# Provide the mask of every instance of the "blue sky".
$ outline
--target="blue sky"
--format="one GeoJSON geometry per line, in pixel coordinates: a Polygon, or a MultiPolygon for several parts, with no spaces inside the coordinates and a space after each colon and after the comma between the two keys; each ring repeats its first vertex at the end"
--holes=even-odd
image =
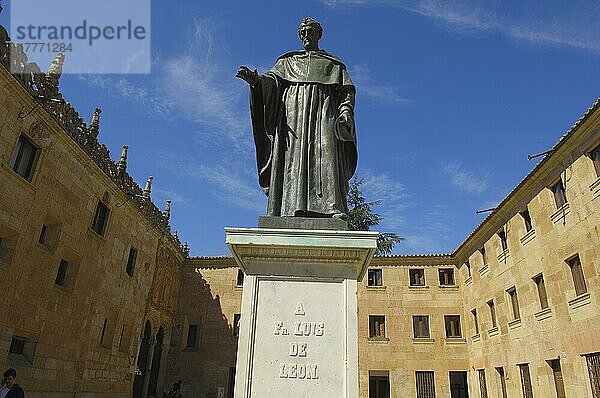
{"type": "MultiPolygon", "coordinates": [[[[344,60],[357,88],[356,120],[359,150],[358,175],[365,179],[364,192],[369,199],[382,199],[380,231],[393,231],[407,239],[396,248],[395,253],[443,253],[452,251],[484,218],[474,210],[495,206],[535,164],[526,155],[549,149],[600,94],[600,4],[596,1],[532,1],[350,0],[278,1],[152,1],[152,73],[148,75],[62,75],[60,86],[65,96],[88,121],[96,106],[103,109],[99,139],[108,146],[114,159],[118,159],[122,144],[129,144],[128,170],[142,186],[147,176],[154,175],[153,200],[162,208],[166,199],[173,200],[171,225],[191,247],[192,255],[225,255],[224,226],[253,227],[266,207],[266,199],[258,187],[249,116],[247,86],[233,75],[241,64],[266,72],[279,54],[301,47],[296,34],[300,18],[311,15],[321,22],[325,32],[320,47],[344,60]]],[[[7,25],[5,12],[0,21],[7,25]]]]}

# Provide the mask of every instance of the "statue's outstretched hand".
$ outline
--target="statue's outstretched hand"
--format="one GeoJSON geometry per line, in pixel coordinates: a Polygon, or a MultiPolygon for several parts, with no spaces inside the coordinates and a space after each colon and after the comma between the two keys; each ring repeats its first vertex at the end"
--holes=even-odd
{"type": "Polygon", "coordinates": [[[256,70],[252,71],[247,67],[245,66],[240,66],[240,67],[237,73],[236,72],[236,77],[240,78],[247,82],[251,87],[255,87],[258,83],[259,82],[259,78],[258,74],[256,70]]]}

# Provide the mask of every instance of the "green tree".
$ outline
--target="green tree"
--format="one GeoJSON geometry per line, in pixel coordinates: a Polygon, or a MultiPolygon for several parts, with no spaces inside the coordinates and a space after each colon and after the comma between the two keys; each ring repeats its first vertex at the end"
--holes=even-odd
{"type": "MultiPolygon", "coordinates": [[[[350,182],[349,191],[347,197],[347,202],[349,210],[348,219],[349,229],[357,231],[368,231],[373,227],[377,225],[382,221],[382,217],[374,211],[374,207],[381,204],[381,200],[371,201],[367,201],[361,190],[361,186],[364,182],[363,178],[354,177],[350,182]]],[[[390,254],[395,244],[405,239],[399,236],[395,233],[389,232],[384,233],[380,233],[378,238],[376,255],[381,255],[390,254]]]]}

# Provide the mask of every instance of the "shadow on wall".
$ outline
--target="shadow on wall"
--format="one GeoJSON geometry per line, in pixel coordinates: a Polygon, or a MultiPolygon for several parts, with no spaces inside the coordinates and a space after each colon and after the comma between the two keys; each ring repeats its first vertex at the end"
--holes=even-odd
{"type": "Polygon", "coordinates": [[[234,336],[233,319],[228,320],[223,312],[220,296],[212,292],[210,284],[204,278],[199,269],[189,267],[184,272],[173,329],[171,348],[168,358],[168,364],[165,385],[170,388],[177,380],[182,380],[181,394],[187,398],[197,397],[224,398],[233,397],[232,389],[237,349],[237,335],[234,336]]]}

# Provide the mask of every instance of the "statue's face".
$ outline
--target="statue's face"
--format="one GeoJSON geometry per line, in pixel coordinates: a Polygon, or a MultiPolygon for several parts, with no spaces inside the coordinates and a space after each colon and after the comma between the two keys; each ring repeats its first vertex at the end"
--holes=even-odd
{"type": "Polygon", "coordinates": [[[309,24],[305,24],[307,25],[302,25],[299,29],[299,37],[305,50],[317,50],[318,48],[319,34],[318,30],[315,25],[309,24]]]}

